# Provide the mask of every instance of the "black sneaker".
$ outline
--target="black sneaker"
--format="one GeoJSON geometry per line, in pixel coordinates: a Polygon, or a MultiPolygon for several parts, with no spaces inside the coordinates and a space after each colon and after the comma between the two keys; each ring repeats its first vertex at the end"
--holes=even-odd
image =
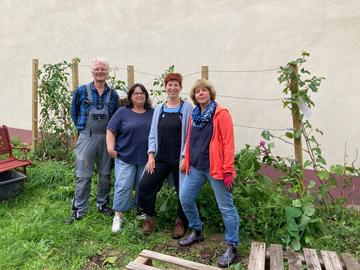
{"type": "Polygon", "coordinates": [[[227,246],[227,248],[224,254],[219,258],[218,262],[218,266],[222,268],[226,268],[234,262],[237,256],[237,247],[236,245],[232,243],[228,243],[227,246]]]}
{"type": "Polygon", "coordinates": [[[99,212],[107,216],[112,217],[114,214],[113,210],[107,206],[102,206],[98,207],[99,212]]]}
{"type": "Polygon", "coordinates": [[[78,216],[76,211],[73,211],[71,215],[65,220],[65,224],[69,225],[73,223],[76,220],[80,220],[84,217],[82,216],[78,216]]]}

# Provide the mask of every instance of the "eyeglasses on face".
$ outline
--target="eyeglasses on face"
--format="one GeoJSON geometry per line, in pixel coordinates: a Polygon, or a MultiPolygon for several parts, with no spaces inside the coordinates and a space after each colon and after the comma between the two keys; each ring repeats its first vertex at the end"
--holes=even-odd
{"type": "Polygon", "coordinates": [[[145,96],[145,93],[143,92],[134,92],[133,91],[132,96],[145,96]]]}
{"type": "Polygon", "coordinates": [[[100,68],[91,69],[94,71],[92,72],[107,72],[108,70],[109,69],[100,68]]]}

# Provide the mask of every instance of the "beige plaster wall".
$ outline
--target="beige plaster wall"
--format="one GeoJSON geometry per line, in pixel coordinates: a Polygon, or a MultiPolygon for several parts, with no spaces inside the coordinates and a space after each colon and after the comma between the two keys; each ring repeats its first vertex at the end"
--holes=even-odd
{"type": "MultiPolygon", "coordinates": [[[[355,158],[355,149],[360,149],[360,127],[359,123],[360,103],[358,80],[360,72],[360,2],[355,0],[341,1],[330,0],[306,1],[272,0],[247,1],[243,0],[206,1],[156,0],[150,1],[93,0],[64,1],[46,0],[37,1],[23,0],[1,0],[0,5],[0,50],[2,58],[0,65],[1,98],[0,103],[0,122],[16,128],[31,129],[31,58],[38,58],[41,63],[52,63],[77,57],[81,59],[80,82],[84,83],[90,80],[88,64],[95,55],[108,58],[113,66],[118,67],[117,76],[126,80],[126,65],[133,64],[136,70],[159,75],[169,66],[174,64],[177,70],[185,75],[184,92],[188,92],[191,85],[201,74],[188,75],[200,71],[201,65],[209,65],[210,77],[218,92],[218,101],[230,109],[236,125],[275,128],[291,128],[291,117],[278,101],[257,101],[220,97],[220,95],[260,98],[282,98],[282,87],[278,84],[276,71],[262,72],[213,72],[217,70],[238,71],[276,68],[299,56],[302,50],[308,50],[312,55],[306,67],[314,74],[326,77],[318,94],[314,95],[316,105],[309,120],[326,134],[321,139],[329,163],[343,163],[346,143],[349,162],[355,158]]],[[[236,146],[238,151],[247,143],[255,146],[260,138],[260,130],[235,126],[236,146]]],[[[154,77],[136,72],[136,81],[142,82],[150,88],[154,77]]],[[[275,150],[283,154],[293,154],[292,147],[277,141],[275,150]]],[[[283,132],[274,131],[278,136],[283,132]]]]}

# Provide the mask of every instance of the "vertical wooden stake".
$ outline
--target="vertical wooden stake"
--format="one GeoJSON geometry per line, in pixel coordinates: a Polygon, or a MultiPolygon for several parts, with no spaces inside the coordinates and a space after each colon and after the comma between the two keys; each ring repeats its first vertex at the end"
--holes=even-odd
{"type": "MultiPolygon", "coordinates": [[[[295,158],[300,164],[302,169],[303,169],[303,165],[302,146],[302,142],[301,133],[299,133],[299,136],[295,138],[295,135],[294,138],[294,142],[295,158]]],[[[292,104],[292,113],[294,136],[295,134],[296,130],[300,131],[301,130],[300,121],[300,113],[299,108],[297,104],[292,104]]],[[[290,87],[292,96],[296,95],[297,94],[299,90],[298,86],[298,82],[296,78],[291,78],[291,82],[290,87]]],[[[297,75],[297,67],[296,65],[292,65],[291,67],[296,75],[297,75]]]]}
{"type": "Polygon", "coordinates": [[[72,90],[74,90],[78,88],[79,84],[79,75],[78,66],[79,60],[78,58],[74,58],[73,60],[72,58],[72,63],[71,67],[72,71],[72,90]]]}
{"type": "Polygon", "coordinates": [[[204,79],[208,80],[209,76],[209,71],[208,66],[202,66],[201,74],[201,78],[204,79]]]}
{"type": "Polygon", "coordinates": [[[38,59],[32,59],[32,149],[35,150],[37,142],[38,142],[38,59]]]}
{"type": "Polygon", "coordinates": [[[128,88],[129,88],[134,85],[134,66],[132,65],[128,65],[127,68],[127,82],[128,88]]]}

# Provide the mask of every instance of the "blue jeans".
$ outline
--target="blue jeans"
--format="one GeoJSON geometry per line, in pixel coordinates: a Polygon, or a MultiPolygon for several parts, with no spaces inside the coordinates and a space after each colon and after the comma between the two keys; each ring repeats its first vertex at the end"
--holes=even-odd
{"type": "Polygon", "coordinates": [[[189,222],[189,228],[196,230],[201,230],[202,223],[200,219],[198,209],[195,201],[198,194],[207,179],[209,180],[215,195],[218,207],[222,215],[225,227],[225,242],[228,243],[239,244],[239,218],[236,207],[233,202],[232,194],[227,189],[222,180],[216,180],[210,176],[209,169],[205,170],[198,170],[194,167],[190,167],[190,171],[188,175],[186,175],[180,194],[180,198],[183,209],[189,222]]]}
{"type": "Polygon", "coordinates": [[[135,195],[135,205],[137,205],[138,185],[144,170],[145,165],[139,165],[129,164],[122,161],[118,158],[115,158],[115,174],[114,197],[114,202],[113,207],[114,211],[119,212],[125,212],[129,210],[133,207],[132,196],[132,192],[134,188],[136,192],[135,195]]]}

